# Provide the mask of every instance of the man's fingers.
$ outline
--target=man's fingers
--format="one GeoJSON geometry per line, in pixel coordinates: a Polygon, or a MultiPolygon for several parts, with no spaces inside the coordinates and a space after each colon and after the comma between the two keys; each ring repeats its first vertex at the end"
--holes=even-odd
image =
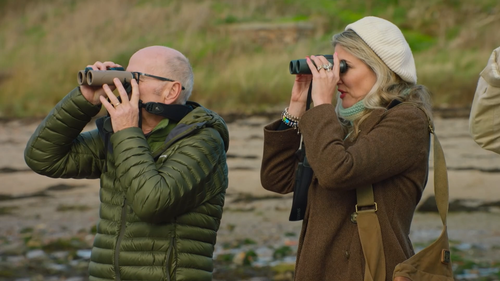
{"type": "Polygon", "coordinates": [[[107,68],[105,64],[102,62],[98,61],[94,63],[94,65],[93,69],[96,70],[106,70],[107,68]]]}
{"type": "Polygon", "coordinates": [[[140,96],[138,85],[137,81],[134,79],[132,79],[131,82],[132,91],[130,101],[130,103],[134,105],[138,105],[140,96]]]}
{"type": "Polygon", "coordinates": [[[116,67],[120,67],[122,66],[111,61],[107,61],[103,63],[107,68],[116,67]]]}
{"type": "Polygon", "coordinates": [[[114,78],[113,81],[115,85],[121,99],[122,103],[127,104],[129,103],[129,100],[128,95],[121,82],[118,78],[114,78]]]}
{"type": "Polygon", "coordinates": [[[99,61],[96,61],[93,65],[89,65],[88,67],[92,67],[93,70],[106,70],[112,67],[121,67],[121,65],[115,63],[110,61],[103,62],[99,61]]]}
{"type": "MultiPolygon", "coordinates": [[[[109,86],[106,84],[102,86],[107,96],[110,101],[110,103],[114,106],[116,106],[120,104],[120,102],[111,90],[109,86]]],[[[102,95],[101,97],[103,97],[102,95]]]]}
{"type": "Polygon", "coordinates": [[[114,110],[114,109],[113,105],[110,104],[107,99],[103,96],[99,96],[99,98],[102,104],[110,114],[111,115],[114,110]]]}

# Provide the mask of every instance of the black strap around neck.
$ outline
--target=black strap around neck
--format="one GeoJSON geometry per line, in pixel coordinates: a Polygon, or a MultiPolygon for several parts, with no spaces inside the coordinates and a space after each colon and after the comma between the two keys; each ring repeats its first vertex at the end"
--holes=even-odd
{"type": "Polygon", "coordinates": [[[187,105],[175,104],[166,104],[154,102],[142,103],[142,100],[140,103],[140,107],[145,108],[146,111],[152,114],[159,115],[174,121],[178,122],[184,118],[187,114],[193,110],[192,106],[187,105]]]}

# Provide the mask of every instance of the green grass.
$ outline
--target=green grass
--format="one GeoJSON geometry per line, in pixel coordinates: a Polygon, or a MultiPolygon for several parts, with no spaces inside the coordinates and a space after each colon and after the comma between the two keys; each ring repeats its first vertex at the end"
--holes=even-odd
{"type": "Polygon", "coordinates": [[[254,113],[281,107],[288,103],[293,80],[288,71],[288,64],[290,60],[313,54],[334,52],[329,43],[332,35],[343,30],[344,26],[369,14],[391,20],[400,26],[414,52],[420,83],[428,86],[433,93],[434,106],[467,106],[471,103],[478,77],[492,50],[499,45],[500,6],[496,0],[460,1],[425,0],[421,1],[399,0],[337,0],[286,0],[276,1],[212,0],[132,1],[108,0],[92,6],[85,2],[57,0],[35,1],[0,0],[0,118],[44,116],[68,92],[76,86],[76,73],[87,65],[99,61],[111,60],[126,66],[131,55],[140,48],[151,45],[165,45],[178,49],[189,58],[194,67],[195,83],[192,99],[221,113],[239,112],[254,113]],[[289,25],[310,23],[315,28],[311,33],[292,40],[276,33],[272,40],[258,40],[257,31],[244,29],[256,25],[289,25]]]}
{"type": "Polygon", "coordinates": [[[15,206],[2,206],[4,207],[0,207],[0,216],[8,215],[12,215],[15,210],[19,208],[15,206]]]}

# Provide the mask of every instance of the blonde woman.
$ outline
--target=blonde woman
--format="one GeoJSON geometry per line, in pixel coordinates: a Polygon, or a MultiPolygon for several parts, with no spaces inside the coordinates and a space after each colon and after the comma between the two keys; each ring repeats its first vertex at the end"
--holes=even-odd
{"type": "Polygon", "coordinates": [[[324,56],[311,56],[306,59],[312,74],[297,74],[292,90],[290,104],[283,112],[281,119],[265,127],[264,148],[261,176],[263,188],[278,193],[285,194],[293,191],[296,171],[299,160],[296,155],[302,134],[306,150],[306,155],[314,174],[308,192],[308,201],[298,247],[295,277],[297,281],[314,280],[364,280],[365,263],[356,220],[352,218],[356,204],[356,189],[368,185],[373,185],[375,203],[379,204],[377,214],[380,223],[387,275],[384,280],[392,280],[392,273],[396,265],[415,254],[408,236],[413,215],[427,181],[430,138],[428,126],[431,108],[428,91],[424,86],[418,85],[415,65],[411,50],[399,28],[387,20],[375,17],[366,17],[347,26],[344,32],[337,34],[333,37],[334,53],[332,66],[324,56]],[[311,82],[313,107],[306,111],[307,94],[311,82]],[[347,70],[340,73],[340,63],[343,59],[347,65],[347,70]],[[336,107],[331,101],[337,96],[336,107]]]}

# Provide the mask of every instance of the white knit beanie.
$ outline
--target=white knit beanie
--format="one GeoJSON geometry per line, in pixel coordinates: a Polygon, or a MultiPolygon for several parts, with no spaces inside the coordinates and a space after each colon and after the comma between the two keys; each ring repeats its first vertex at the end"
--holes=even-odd
{"type": "Polygon", "coordinates": [[[346,26],[345,30],[350,29],[357,33],[391,70],[397,74],[405,81],[412,83],[417,83],[417,77],[415,64],[412,52],[404,36],[398,27],[392,23],[384,19],[372,16],[368,16],[346,26]]]}

